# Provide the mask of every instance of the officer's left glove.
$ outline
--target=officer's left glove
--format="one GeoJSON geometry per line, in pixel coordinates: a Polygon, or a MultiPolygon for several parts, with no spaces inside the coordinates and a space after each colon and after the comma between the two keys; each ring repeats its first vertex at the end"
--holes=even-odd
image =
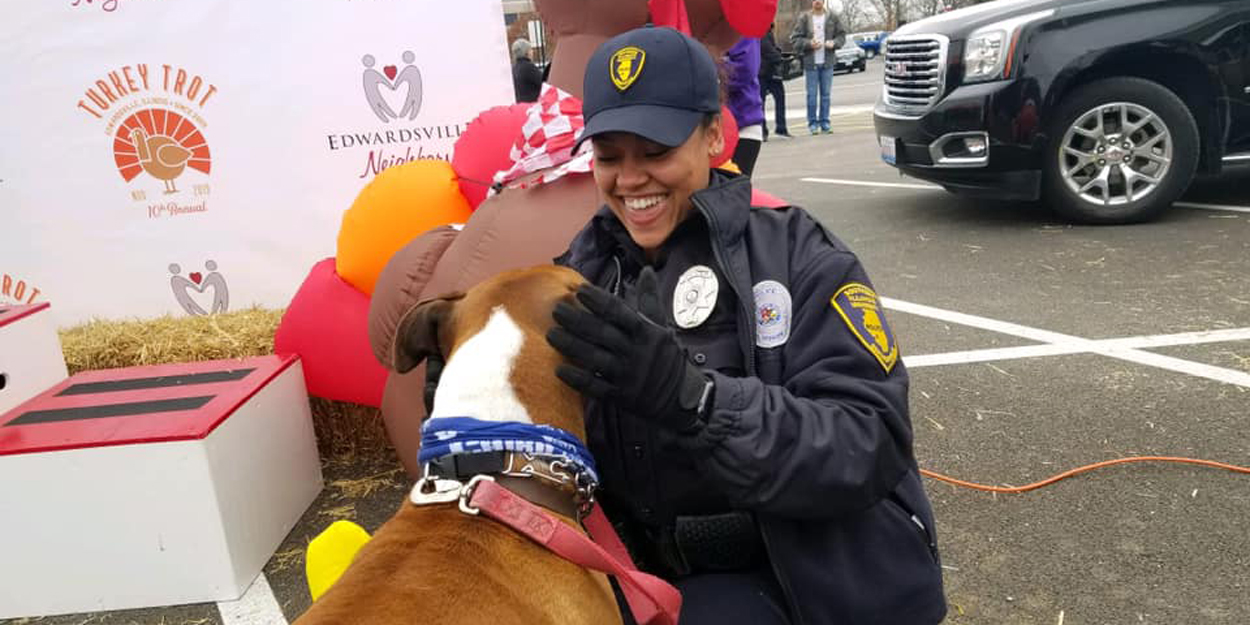
{"type": "Polygon", "coordinates": [[[699,425],[702,411],[706,406],[712,389],[710,379],[688,359],[673,330],[653,320],[664,317],[658,294],[658,281],[653,270],[647,266],[638,277],[638,311],[621,299],[596,286],[583,284],[575,295],[585,310],[564,301],[556,306],[553,315],[557,325],[548,332],[547,339],[570,363],[557,365],[556,374],[567,385],[587,396],[616,403],[623,410],[677,431],[688,431],[699,425]]]}

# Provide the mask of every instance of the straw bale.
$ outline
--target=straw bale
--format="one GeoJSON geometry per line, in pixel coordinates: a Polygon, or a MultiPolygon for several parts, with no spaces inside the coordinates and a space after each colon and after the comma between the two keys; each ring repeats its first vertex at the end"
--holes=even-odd
{"type": "MultiPolygon", "coordinates": [[[[97,320],[62,330],[60,336],[66,361],[70,374],[90,370],[259,356],[273,354],[273,337],[285,311],[255,307],[243,310],[207,316],[163,317],[153,319],[97,320]]],[[[349,462],[394,457],[377,408],[313,397],[310,402],[322,461],[349,462]]]]}

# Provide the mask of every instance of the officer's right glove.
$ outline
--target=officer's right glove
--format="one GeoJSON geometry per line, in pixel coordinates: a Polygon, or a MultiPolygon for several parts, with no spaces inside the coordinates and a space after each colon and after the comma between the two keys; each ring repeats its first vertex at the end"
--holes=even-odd
{"type": "Polygon", "coordinates": [[[663,310],[659,302],[658,281],[653,270],[647,266],[638,277],[638,311],[621,299],[596,286],[582,285],[575,296],[585,309],[563,302],[559,303],[552,314],[557,324],[548,332],[547,339],[570,363],[557,366],[556,375],[569,386],[589,397],[613,402],[626,411],[670,429],[689,431],[699,424],[702,409],[711,390],[711,380],[689,361],[673,330],[652,320],[648,315],[663,320],[663,310]]]}

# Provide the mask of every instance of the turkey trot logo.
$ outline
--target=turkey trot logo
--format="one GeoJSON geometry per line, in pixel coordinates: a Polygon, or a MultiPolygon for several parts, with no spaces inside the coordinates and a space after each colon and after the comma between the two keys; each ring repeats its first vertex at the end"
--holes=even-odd
{"type": "Polygon", "coordinates": [[[202,77],[177,66],[140,64],[126,66],[110,71],[87,88],[76,106],[92,117],[106,121],[105,132],[110,137],[115,166],[120,176],[130,187],[132,201],[145,206],[149,219],[206,212],[210,188],[207,177],[211,170],[211,154],[204,130],[208,125],[200,113],[217,92],[217,87],[202,77]]]}
{"type": "Polygon", "coordinates": [[[31,304],[38,298],[42,291],[21,277],[5,272],[0,272],[0,304],[6,303],[31,304]]]}

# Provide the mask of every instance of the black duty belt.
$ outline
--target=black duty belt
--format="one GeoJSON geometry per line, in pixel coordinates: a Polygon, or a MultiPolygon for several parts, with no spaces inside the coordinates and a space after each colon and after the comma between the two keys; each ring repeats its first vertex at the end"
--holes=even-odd
{"type": "Polygon", "coordinates": [[[766,557],[761,535],[753,515],[748,512],[736,511],[721,514],[697,516],[677,516],[673,527],[661,529],[648,528],[647,532],[654,546],[652,559],[669,573],[678,576],[703,573],[747,570],[758,566],[766,557]]]}

